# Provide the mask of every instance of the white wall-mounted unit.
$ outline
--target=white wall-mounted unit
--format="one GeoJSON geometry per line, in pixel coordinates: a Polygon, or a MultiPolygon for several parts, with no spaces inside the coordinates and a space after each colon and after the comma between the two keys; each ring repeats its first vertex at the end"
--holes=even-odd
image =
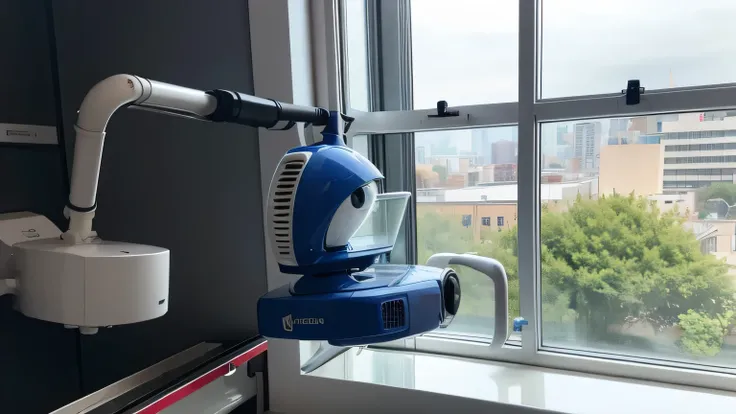
{"type": "Polygon", "coordinates": [[[86,334],[97,333],[97,328],[143,321],[162,316],[168,309],[169,250],[157,247],[119,242],[103,241],[97,238],[85,243],[73,243],[61,238],[62,232],[46,217],[27,212],[0,214],[0,290],[0,294],[13,294],[17,296],[16,307],[20,312],[29,317],[62,324],[75,328],[86,334]]]}

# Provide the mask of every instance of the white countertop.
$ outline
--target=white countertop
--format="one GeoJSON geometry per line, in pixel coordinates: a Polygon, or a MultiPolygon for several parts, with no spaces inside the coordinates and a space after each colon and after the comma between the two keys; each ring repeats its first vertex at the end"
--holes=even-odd
{"type": "Polygon", "coordinates": [[[583,414],[647,414],[658,413],[677,414],[736,412],[736,393],[586,374],[582,373],[490,361],[483,361],[397,351],[367,350],[359,351],[355,348],[313,372],[311,376],[368,383],[423,391],[497,403],[514,405],[553,412],[583,414]]]}

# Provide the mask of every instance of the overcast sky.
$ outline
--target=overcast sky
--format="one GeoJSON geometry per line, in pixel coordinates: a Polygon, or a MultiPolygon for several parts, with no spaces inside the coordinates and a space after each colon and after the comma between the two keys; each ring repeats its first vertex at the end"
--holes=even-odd
{"type": "MultiPolygon", "coordinates": [[[[736,0],[548,0],[542,2],[542,92],[544,97],[553,97],[615,92],[625,88],[627,79],[639,78],[647,89],[667,88],[672,81],[675,87],[736,81],[736,0]]],[[[505,0],[411,0],[415,108],[432,107],[439,97],[455,104],[517,101],[518,17],[518,2],[505,0]]]]}
{"type": "MultiPolygon", "coordinates": [[[[640,79],[647,89],[731,82],[736,81],[736,0],[547,0],[542,2],[542,22],[541,87],[543,98],[617,92],[625,88],[627,79],[640,79]]],[[[452,105],[506,102],[516,101],[518,93],[518,2],[506,0],[411,0],[414,104],[415,109],[434,107],[437,100],[446,100],[452,105]]],[[[350,73],[363,76],[357,67],[365,64],[358,49],[365,38],[349,20],[350,73]]],[[[360,20],[362,0],[348,0],[348,13],[360,20]]],[[[360,84],[351,88],[358,101],[364,100],[360,84]]]]}

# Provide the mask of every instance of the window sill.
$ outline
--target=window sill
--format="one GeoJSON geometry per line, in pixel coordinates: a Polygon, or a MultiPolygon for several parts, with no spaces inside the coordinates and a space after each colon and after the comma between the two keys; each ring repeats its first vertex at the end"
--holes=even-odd
{"type": "Polygon", "coordinates": [[[629,414],[661,412],[666,413],[729,412],[736,404],[736,393],[652,382],[639,381],[492,361],[483,361],[406,352],[381,350],[358,350],[354,348],[314,372],[310,376],[344,380],[409,389],[489,402],[489,410],[494,403],[512,405],[562,413],[607,414],[629,414]]]}

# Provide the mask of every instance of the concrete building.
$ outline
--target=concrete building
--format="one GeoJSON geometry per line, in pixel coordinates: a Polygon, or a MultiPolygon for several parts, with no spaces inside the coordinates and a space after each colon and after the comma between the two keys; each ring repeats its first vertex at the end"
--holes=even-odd
{"type": "Polygon", "coordinates": [[[480,178],[480,183],[489,183],[494,182],[495,165],[490,164],[492,165],[485,165],[481,167],[480,178]]]}
{"type": "Polygon", "coordinates": [[[705,254],[710,253],[723,260],[732,267],[728,270],[730,275],[736,277],[736,220],[699,220],[695,221],[686,222],[685,226],[695,234],[697,239],[700,243],[701,251],[705,254]]]}
{"type": "Polygon", "coordinates": [[[517,182],[517,164],[494,164],[493,177],[494,177],[493,182],[517,182]]]}
{"type": "Polygon", "coordinates": [[[627,118],[621,118],[617,119],[611,119],[609,126],[609,133],[608,131],[609,138],[621,138],[626,137],[629,131],[628,129],[630,120],[627,118]]]}
{"type": "Polygon", "coordinates": [[[604,195],[617,194],[628,194],[632,192],[636,194],[645,196],[663,193],[663,153],[662,146],[658,144],[635,144],[633,145],[606,145],[601,148],[600,157],[599,177],[600,185],[599,192],[604,195]]]}
{"type": "Polygon", "coordinates": [[[517,224],[517,207],[516,203],[507,202],[502,203],[475,204],[471,203],[417,203],[417,214],[419,226],[421,225],[423,216],[430,213],[437,214],[454,222],[458,225],[462,225],[462,223],[468,223],[468,231],[472,231],[474,241],[481,241],[485,239],[483,232],[495,232],[512,228],[517,224]]]}
{"type": "Polygon", "coordinates": [[[428,157],[428,163],[432,165],[437,165],[445,167],[448,174],[467,173],[471,165],[477,165],[476,155],[439,155],[428,157]]]}
{"type": "Polygon", "coordinates": [[[489,130],[486,128],[481,129],[474,129],[471,133],[471,151],[477,155],[479,165],[486,165],[492,163],[492,144],[489,130]]]}
{"type": "MultiPolygon", "coordinates": [[[[629,131],[635,131],[642,135],[654,133],[661,132],[661,126],[663,120],[671,120],[673,116],[669,115],[664,116],[645,116],[630,118],[629,131]]],[[[674,115],[675,117],[678,115],[674,115]]]]}
{"type": "Polygon", "coordinates": [[[736,118],[722,111],[715,112],[680,114],[675,118],[671,118],[660,122],[660,130],[659,137],[664,147],[664,175],[663,184],[664,188],[696,188],[706,186],[716,182],[735,182],[736,162],[736,118]]]}
{"type": "Polygon", "coordinates": [[[492,164],[517,164],[517,152],[518,144],[515,142],[506,140],[503,140],[492,143],[492,164]]]}
{"type": "Polygon", "coordinates": [[[601,131],[601,122],[585,122],[583,123],[575,123],[574,128],[573,157],[579,161],[579,165],[580,171],[587,172],[593,172],[597,170],[599,166],[601,131]]]}
{"type": "MultiPolygon", "coordinates": [[[[462,224],[463,216],[470,216],[470,224],[472,228],[475,240],[481,240],[481,235],[484,230],[497,231],[501,228],[510,228],[517,224],[517,201],[518,187],[516,183],[499,184],[453,189],[417,189],[417,213],[418,217],[429,212],[438,213],[462,224]]],[[[576,199],[578,195],[588,198],[597,198],[598,179],[588,179],[574,182],[540,184],[540,192],[542,202],[549,211],[565,211],[576,199]]]]}
{"type": "Polygon", "coordinates": [[[444,184],[445,187],[453,189],[459,189],[464,188],[468,186],[468,174],[452,174],[447,177],[447,179],[444,184]]]}
{"type": "Polygon", "coordinates": [[[652,201],[662,214],[675,210],[680,217],[692,218],[695,211],[695,201],[696,199],[694,190],[682,192],[665,194],[655,194],[647,196],[648,200],[652,201]]]}

